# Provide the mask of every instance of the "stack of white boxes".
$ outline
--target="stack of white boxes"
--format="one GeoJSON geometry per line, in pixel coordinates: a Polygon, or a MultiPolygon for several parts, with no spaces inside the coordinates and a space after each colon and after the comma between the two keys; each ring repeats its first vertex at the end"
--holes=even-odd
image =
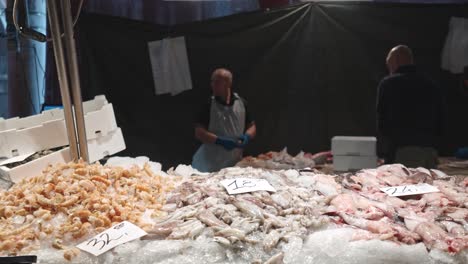
{"type": "MultiPolygon", "coordinates": [[[[40,114],[24,118],[13,118],[5,120],[0,120],[0,159],[0,176],[13,182],[17,182],[22,179],[37,175],[49,164],[64,163],[71,161],[71,157],[69,151],[69,145],[63,110],[54,109],[45,111],[40,114]],[[7,168],[5,165],[15,162],[22,161],[36,152],[57,147],[65,147],[59,151],[54,152],[50,154],[13,168],[7,168]]],[[[125,144],[121,129],[117,126],[112,104],[107,102],[105,96],[101,95],[89,101],[84,102],[83,106],[87,139],[88,143],[89,161],[94,162],[103,158],[106,156],[114,154],[125,149],[125,144]]]]}
{"type": "Polygon", "coordinates": [[[350,171],[368,168],[373,168],[377,166],[376,145],[377,141],[375,137],[362,137],[340,136],[334,136],[332,140],[333,170],[338,171],[350,171]]]}

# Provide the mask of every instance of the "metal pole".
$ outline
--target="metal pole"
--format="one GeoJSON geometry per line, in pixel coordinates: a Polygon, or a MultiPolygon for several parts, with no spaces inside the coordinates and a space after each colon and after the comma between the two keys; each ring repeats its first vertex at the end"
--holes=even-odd
{"type": "Polygon", "coordinates": [[[60,84],[61,96],[64,109],[65,120],[68,136],[70,147],[70,154],[73,160],[78,160],[79,158],[78,148],[75,127],[71,102],[70,97],[68,78],[66,68],[61,36],[60,27],[60,22],[59,17],[57,11],[56,0],[47,0],[47,6],[51,32],[54,48],[53,47],[54,52],[58,76],[59,84],[60,84]]]}
{"type": "Polygon", "coordinates": [[[89,162],[88,148],[87,141],[85,124],[82,100],[80,83],[78,66],[75,43],[71,10],[70,0],[61,0],[62,18],[64,29],[64,44],[65,42],[67,60],[69,67],[71,89],[77,130],[80,156],[84,161],[89,162]]]}

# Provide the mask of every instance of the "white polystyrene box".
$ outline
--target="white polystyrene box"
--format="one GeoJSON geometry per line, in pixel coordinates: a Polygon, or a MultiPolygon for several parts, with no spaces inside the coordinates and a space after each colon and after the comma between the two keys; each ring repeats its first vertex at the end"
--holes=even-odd
{"type": "Polygon", "coordinates": [[[32,177],[40,175],[42,172],[49,164],[66,163],[71,161],[70,152],[68,147],[58,151],[54,152],[50,154],[21,165],[17,166],[13,168],[9,168],[5,166],[0,166],[0,176],[12,182],[17,183],[23,179],[32,177]]]}
{"type": "MultiPolygon", "coordinates": [[[[4,166],[0,166],[0,176],[15,183],[16,183],[23,179],[39,175],[49,164],[66,163],[71,161],[69,150],[69,146],[63,149],[21,165],[11,168],[4,166]]],[[[115,154],[125,149],[125,144],[122,132],[120,128],[118,128],[110,133],[88,141],[88,148],[90,163],[100,160],[106,156],[115,154]]]]}
{"type": "Polygon", "coordinates": [[[376,145],[377,139],[374,137],[366,137],[344,136],[336,136],[332,138],[331,150],[333,155],[348,156],[376,156],[376,145]]]}
{"type": "MultiPolygon", "coordinates": [[[[19,155],[69,145],[65,122],[62,109],[55,109],[53,110],[45,111],[41,114],[23,118],[15,118],[4,120],[0,120],[0,157],[5,157],[10,158],[19,155]]],[[[87,139],[89,141],[106,135],[117,129],[117,125],[112,104],[108,103],[104,95],[97,96],[92,100],[83,103],[84,115],[87,139]]]]}
{"type": "Polygon", "coordinates": [[[117,128],[116,130],[109,133],[107,135],[98,137],[94,139],[88,140],[88,145],[89,161],[94,162],[99,160],[105,157],[119,152],[125,149],[126,147],[122,132],[120,128],[117,128]]]}
{"type": "Polygon", "coordinates": [[[108,102],[105,96],[106,95],[96,95],[93,100],[91,100],[83,102],[83,109],[84,113],[86,113],[99,110],[105,105],[109,103],[108,102]]]}
{"type": "Polygon", "coordinates": [[[0,132],[7,130],[18,129],[16,130],[32,127],[38,126],[46,122],[63,119],[64,117],[63,110],[59,109],[53,109],[51,110],[46,110],[39,114],[26,117],[23,118],[15,117],[7,119],[0,119],[0,132]]]}
{"type": "Polygon", "coordinates": [[[13,157],[19,155],[23,155],[27,153],[40,151],[41,150],[54,148],[69,145],[65,123],[66,122],[62,119],[57,120],[47,121],[39,125],[22,129],[13,129],[0,132],[0,157],[13,157]]]}
{"type": "Polygon", "coordinates": [[[112,104],[109,103],[104,105],[97,110],[89,112],[85,114],[85,123],[87,140],[94,139],[107,134],[117,129],[117,125],[113,108],[112,104]]]}
{"type": "Polygon", "coordinates": [[[373,168],[377,167],[377,156],[344,156],[334,155],[333,158],[333,169],[336,171],[343,171],[358,170],[368,168],[373,168]]]}

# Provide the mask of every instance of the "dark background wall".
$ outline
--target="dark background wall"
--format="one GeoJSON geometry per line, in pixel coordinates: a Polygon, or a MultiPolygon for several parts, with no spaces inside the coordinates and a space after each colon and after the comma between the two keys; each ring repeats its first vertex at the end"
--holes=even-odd
{"type": "Polygon", "coordinates": [[[468,145],[466,117],[466,98],[459,89],[457,76],[440,70],[441,53],[451,16],[467,16],[468,5],[431,5],[350,3],[312,3],[268,11],[259,11],[199,22],[169,27],[107,16],[87,14],[82,16],[78,25],[79,51],[81,60],[82,87],[85,100],[104,93],[114,106],[118,124],[122,127],[128,150],[119,155],[145,155],[168,166],[189,162],[198,145],[193,136],[193,122],[201,105],[210,95],[209,83],[211,71],[217,67],[227,67],[233,71],[236,91],[248,100],[258,125],[258,136],[246,151],[249,155],[272,150],[278,150],[286,146],[292,154],[302,150],[313,152],[329,149],[331,137],[335,135],[352,135],[369,136],[375,134],[375,108],[376,88],[380,79],[386,75],[385,56],[392,46],[403,43],[413,48],[416,61],[442,87],[449,106],[446,119],[444,144],[439,148],[443,155],[451,154],[457,146],[468,145]],[[186,36],[194,89],[173,97],[168,95],[155,96],[146,42],[174,36],[186,36]]]}

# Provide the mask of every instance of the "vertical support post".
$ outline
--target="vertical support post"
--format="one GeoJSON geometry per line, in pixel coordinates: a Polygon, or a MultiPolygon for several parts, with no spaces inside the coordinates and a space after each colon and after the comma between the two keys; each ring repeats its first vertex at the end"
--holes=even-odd
{"type": "Polygon", "coordinates": [[[57,4],[55,0],[47,0],[47,6],[51,32],[54,48],[54,52],[57,69],[60,88],[62,101],[64,109],[64,114],[70,147],[70,154],[73,160],[79,160],[79,154],[74,120],[72,107],[70,97],[69,81],[68,79],[63,49],[60,26],[60,22],[57,9],[57,4]]]}
{"type": "Polygon", "coordinates": [[[73,29],[73,25],[70,0],[62,0],[60,1],[62,12],[62,22],[64,26],[64,38],[66,57],[68,63],[70,76],[69,74],[74,110],[78,139],[80,156],[84,161],[89,162],[88,149],[85,125],[84,114],[82,100],[80,83],[78,66],[75,42],[73,29]]]}

